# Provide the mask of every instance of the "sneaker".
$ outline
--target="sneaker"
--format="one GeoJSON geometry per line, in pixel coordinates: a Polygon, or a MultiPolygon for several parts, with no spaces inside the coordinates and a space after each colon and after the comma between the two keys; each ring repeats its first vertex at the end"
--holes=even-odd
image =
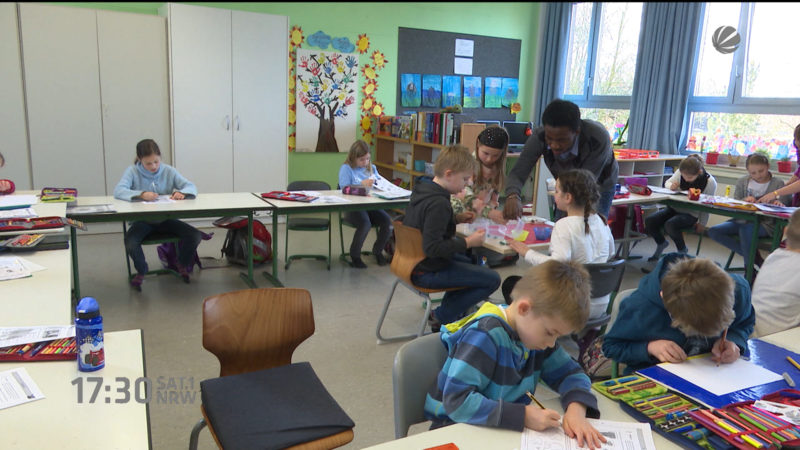
{"type": "Polygon", "coordinates": [[[356,268],[363,269],[367,268],[367,266],[363,261],[362,259],[358,258],[353,258],[351,265],[351,266],[356,268]]]}
{"type": "Polygon", "coordinates": [[[428,325],[430,326],[432,333],[436,333],[440,332],[441,327],[441,323],[434,313],[434,311],[430,311],[428,318],[428,325]]]}
{"type": "Polygon", "coordinates": [[[384,266],[388,264],[390,264],[389,263],[388,259],[383,256],[382,252],[376,252],[378,253],[374,253],[376,260],[377,264],[380,266],[384,266]]]}
{"type": "Polygon", "coordinates": [[[649,263],[650,262],[657,261],[660,257],[662,253],[668,246],[669,245],[667,241],[665,241],[657,245],[656,250],[652,256],[648,258],[649,263]]]}
{"type": "Polygon", "coordinates": [[[141,286],[143,282],[144,278],[144,274],[136,274],[130,281],[130,285],[135,289],[140,292],[141,292],[141,286]]]}
{"type": "Polygon", "coordinates": [[[181,277],[186,284],[190,283],[189,273],[186,267],[180,264],[177,264],[178,271],[181,277]]]}

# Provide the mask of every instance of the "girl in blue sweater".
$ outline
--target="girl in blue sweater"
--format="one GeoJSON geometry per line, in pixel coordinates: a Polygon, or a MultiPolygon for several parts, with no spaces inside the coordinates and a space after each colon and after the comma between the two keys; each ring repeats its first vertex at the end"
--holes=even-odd
{"type": "MultiPolygon", "coordinates": [[[[157,199],[159,195],[169,195],[172,200],[192,199],[198,194],[194,184],[185,178],[174,168],[166,164],[161,164],[161,154],[158,145],[151,139],[144,139],[137,144],[135,164],[127,169],[114,190],[114,198],[127,201],[152,201],[157,199]]],[[[134,263],[137,274],[130,282],[131,286],[140,291],[144,276],[149,271],[142,247],[142,241],[150,234],[154,232],[178,235],[180,239],[178,246],[178,270],[185,283],[189,283],[189,273],[187,268],[193,263],[194,254],[201,240],[201,231],[177,219],[169,219],[156,222],[136,221],[131,224],[125,239],[126,249],[134,263]]]]}
{"type": "MultiPolygon", "coordinates": [[[[357,268],[367,268],[361,257],[361,249],[368,233],[373,225],[379,225],[378,235],[372,250],[379,266],[389,263],[382,253],[391,236],[393,229],[391,223],[391,217],[383,210],[376,210],[372,211],[353,211],[345,213],[345,220],[355,226],[356,230],[350,247],[351,265],[357,268]]],[[[381,176],[377,171],[376,165],[370,163],[370,150],[366,142],[362,140],[356,140],[351,147],[347,158],[340,168],[338,179],[340,188],[350,185],[362,185],[369,189],[381,176]]]]}

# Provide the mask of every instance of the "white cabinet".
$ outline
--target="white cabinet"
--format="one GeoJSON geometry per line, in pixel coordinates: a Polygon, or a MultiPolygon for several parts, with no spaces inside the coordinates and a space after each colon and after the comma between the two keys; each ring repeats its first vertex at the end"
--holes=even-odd
{"type": "Polygon", "coordinates": [[[30,146],[30,158],[34,189],[50,186],[77,188],[80,195],[106,195],[112,192],[123,171],[134,160],[136,143],[143,138],[152,138],[158,142],[168,163],[169,159],[169,135],[165,20],[157,16],[99,11],[88,9],[35,4],[19,4],[19,18],[30,146]]]}
{"type": "Polygon", "coordinates": [[[0,179],[11,179],[19,190],[32,189],[28,151],[28,142],[25,125],[25,112],[21,61],[19,47],[16,3],[0,3],[0,81],[0,135],[3,141],[0,145],[0,152],[4,155],[6,162],[5,167],[0,170],[0,179]]]}
{"type": "Polygon", "coordinates": [[[160,10],[168,19],[174,164],[181,173],[196,184],[200,192],[219,192],[242,191],[263,192],[285,188],[288,180],[287,118],[288,66],[288,17],[170,3],[160,10]]]}

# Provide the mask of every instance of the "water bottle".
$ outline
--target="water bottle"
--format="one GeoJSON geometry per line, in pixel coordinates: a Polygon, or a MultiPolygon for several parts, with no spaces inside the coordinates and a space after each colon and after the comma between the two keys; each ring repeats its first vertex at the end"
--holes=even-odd
{"type": "Polygon", "coordinates": [[[104,367],[104,353],[103,320],[99,312],[99,306],[95,298],[91,297],[84,297],[79,302],[76,309],[75,330],[76,345],[78,349],[78,370],[86,372],[99,370],[104,367]]]}

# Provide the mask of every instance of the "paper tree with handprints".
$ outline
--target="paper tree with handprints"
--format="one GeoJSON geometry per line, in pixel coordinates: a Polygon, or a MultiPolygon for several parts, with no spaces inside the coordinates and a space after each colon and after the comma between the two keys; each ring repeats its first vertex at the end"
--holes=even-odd
{"type": "Polygon", "coordinates": [[[298,98],[300,102],[307,111],[319,119],[319,129],[315,152],[339,152],[335,136],[335,118],[345,118],[348,114],[347,107],[355,102],[354,87],[357,83],[358,65],[358,56],[340,54],[342,53],[320,51],[301,57],[297,65],[297,80],[298,98]]]}

